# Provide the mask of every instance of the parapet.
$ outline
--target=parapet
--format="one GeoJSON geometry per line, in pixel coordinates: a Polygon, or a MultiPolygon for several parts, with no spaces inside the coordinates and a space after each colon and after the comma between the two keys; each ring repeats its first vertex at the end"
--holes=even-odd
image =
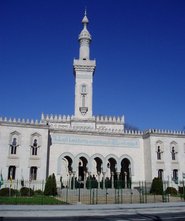
{"type": "Polygon", "coordinates": [[[92,133],[105,134],[126,135],[135,136],[166,135],[174,135],[178,136],[181,135],[185,135],[185,131],[166,130],[154,129],[150,129],[145,131],[133,130],[124,130],[124,117],[106,116],[97,116],[92,119],[94,123],[89,125],[94,125],[96,126],[88,126],[88,124],[83,123],[78,125],[79,124],[72,124],[71,122],[75,119],[73,115],[72,116],[66,115],[55,115],[51,114],[49,115],[45,115],[42,113],[40,121],[31,119],[27,119],[0,117],[0,124],[22,125],[34,126],[49,126],[50,128],[58,130],[88,132],[92,133]]]}
{"type": "Polygon", "coordinates": [[[36,120],[30,119],[32,120],[28,119],[26,119],[22,118],[24,119],[18,118],[19,119],[14,118],[0,117],[0,123],[7,123],[12,124],[31,125],[45,125],[42,121],[38,121],[36,118],[36,120]]]}
{"type": "Polygon", "coordinates": [[[120,124],[124,124],[124,116],[120,116],[122,117],[118,116],[119,117],[114,116],[96,116],[95,119],[97,123],[113,123],[120,124]]]}
{"type": "Polygon", "coordinates": [[[144,134],[147,134],[145,135],[150,134],[158,134],[161,135],[159,134],[164,135],[185,135],[185,131],[181,131],[171,130],[157,129],[150,129],[145,131],[144,130],[144,134]]]}
{"type": "Polygon", "coordinates": [[[41,121],[44,122],[46,121],[49,122],[61,123],[70,122],[73,118],[73,116],[65,115],[52,115],[54,114],[47,115],[49,114],[45,115],[42,113],[41,117],[41,121]]]}

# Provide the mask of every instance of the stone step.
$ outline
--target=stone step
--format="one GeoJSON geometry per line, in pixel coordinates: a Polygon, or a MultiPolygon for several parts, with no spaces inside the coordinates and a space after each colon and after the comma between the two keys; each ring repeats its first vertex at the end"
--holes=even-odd
{"type": "MultiPolygon", "coordinates": [[[[89,195],[91,190],[92,195],[93,194],[96,194],[100,196],[102,195],[102,196],[107,194],[110,195],[120,194],[125,195],[139,195],[139,191],[136,189],[106,189],[108,190],[104,189],[82,189],[81,187],[80,192],[80,194],[83,195],[89,195]]],[[[70,195],[78,195],[79,193],[79,189],[69,189],[63,188],[65,189],[58,189],[58,195],[66,195],[67,192],[70,195]]]]}

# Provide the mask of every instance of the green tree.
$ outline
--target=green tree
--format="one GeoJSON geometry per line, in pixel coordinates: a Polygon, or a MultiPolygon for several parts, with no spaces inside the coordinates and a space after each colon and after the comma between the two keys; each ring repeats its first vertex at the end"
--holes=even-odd
{"type": "Polygon", "coordinates": [[[162,195],[163,193],[163,184],[162,179],[155,177],[152,182],[150,193],[152,193],[158,195],[162,195]]]}
{"type": "Polygon", "coordinates": [[[55,196],[57,195],[57,191],[56,178],[54,172],[52,175],[52,195],[55,196]]]}
{"type": "Polygon", "coordinates": [[[44,193],[44,195],[51,195],[56,196],[57,194],[57,188],[55,175],[54,173],[48,177],[46,181],[44,193]]]}

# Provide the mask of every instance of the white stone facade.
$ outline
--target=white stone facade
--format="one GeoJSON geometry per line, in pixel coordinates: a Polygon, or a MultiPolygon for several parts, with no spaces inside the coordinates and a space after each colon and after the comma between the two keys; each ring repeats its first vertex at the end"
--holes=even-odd
{"type": "Polygon", "coordinates": [[[13,179],[23,179],[27,180],[34,179],[34,173],[36,173],[36,178],[41,180],[45,179],[47,175],[48,153],[48,138],[47,140],[48,134],[48,126],[37,122],[29,122],[27,119],[27,122],[18,120],[8,120],[0,118],[0,146],[1,150],[0,159],[0,168],[2,173],[5,180],[10,178],[11,175],[13,179]],[[37,145],[33,148],[34,140],[37,145]],[[10,170],[12,166],[12,171],[10,170]]]}
{"type": "Polygon", "coordinates": [[[79,52],[79,59],[74,60],[75,92],[75,101],[74,116],[50,115],[42,114],[40,121],[21,120],[0,118],[0,168],[4,179],[22,180],[20,179],[40,181],[45,180],[49,174],[55,173],[58,182],[62,178],[64,186],[69,185],[74,185],[69,181],[81,178],[82,182],[86,181],[88,176],[92,176],[99,180],[105,180],[106,178],[126,181],[149,181],[158,176],[166,180],[176,183],[183,179],[185,174],[185,132],[150,130],[144,132],[140,131],[128,131],[124,130],[124,117],[106,116],[94,116],[92,104],[93,94],[93,77],[96,65],[95,61],[90,59],[90,48],[91,36],[87,29],[88,20],[86,14],[82,21],[84,27],[79,36],[80,47],[79,52]]]}

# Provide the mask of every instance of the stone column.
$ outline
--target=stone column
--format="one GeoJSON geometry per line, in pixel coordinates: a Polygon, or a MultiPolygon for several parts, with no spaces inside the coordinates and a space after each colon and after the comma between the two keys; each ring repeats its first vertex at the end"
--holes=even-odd
{"type": "Polygon", "coordinates": [[[98,172],[98,189],[100,189],[100,172],[98,172]]]}
{"type": "Polygon", "coordinates": [[[127,180],[128,182],[127,177],[127,172],[126,171],[124,172],[125,178],[125,188],[127,188],[127,180]]]}
{"type": "Polygon", "coordinates": [[[90,178],[91,176],[91,172],[86,173],[88,174],[88,184],[89,188],[91,188],[91,184],[92,186],[90,178]]]}
{"type": "Polygon", "coordinates": [[[114,172],[111,172],[111,187],[113,190],[114,186],[114,172]]]}
{"type": "Polygon", "coordinates": [[[120,188],[120,172],[117,172],[117,187],[120,188]]]}
{"type": "Polygon", "coordinates": [[[71,177],[72,173],[73,172],[69,171],[69,189],[71,189],[71,177]]]}
{"type": "Polygon", "coordinates": [[[74,170],[73,175],[73,189],[75,189],[75,176],[76,172],[74,170]]]}
{"type": "Polygon", "coordinates": [[[87,174],[84,170],[84,189],[86,189],[86,184],[87,178],[87,174]]]}
{"type": "Polygon", "coordinates": [[[102,172],[103,174],[103,189],[105,189],[105,178],[106,172],[102,172]]]}

